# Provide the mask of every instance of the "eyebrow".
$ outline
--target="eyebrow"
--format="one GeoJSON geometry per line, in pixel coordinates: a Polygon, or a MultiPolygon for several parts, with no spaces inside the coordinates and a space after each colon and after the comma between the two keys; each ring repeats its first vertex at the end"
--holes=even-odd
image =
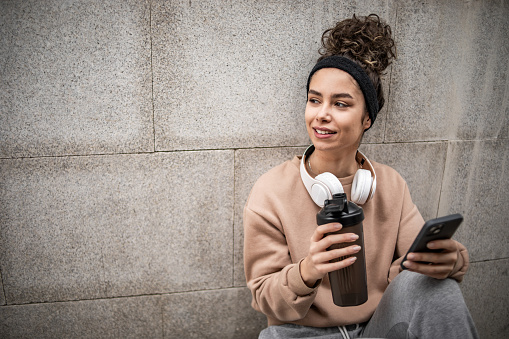
{"type": "MultiPolygon", "coordinates": [[[[348,98],[353,99],[353,97],[348,93],[336,93],[338,94],[333,94],[332,97],[333,99],[344,98],[348,98]]],[[[322,97],[324,96],[319,92],[315,90],[311,89],[308,92],[308,94],[311,94],[316,95],[322,97]]]]}

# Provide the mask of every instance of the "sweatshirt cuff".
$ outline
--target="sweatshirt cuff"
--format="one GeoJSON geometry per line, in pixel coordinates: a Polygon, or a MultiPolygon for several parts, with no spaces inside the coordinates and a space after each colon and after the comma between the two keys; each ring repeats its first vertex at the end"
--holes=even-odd
{"type": "Polygon", "coordinates": [[[300,266],[302,259],[288,271],[287,275],[288,283],[289,288],[298,296],[306,296],[312,294],[317,288],[320,284],[322,280],[317,281],[317,282],[313,288],[308,287],[303,280],[300,271],[300,266]]]}

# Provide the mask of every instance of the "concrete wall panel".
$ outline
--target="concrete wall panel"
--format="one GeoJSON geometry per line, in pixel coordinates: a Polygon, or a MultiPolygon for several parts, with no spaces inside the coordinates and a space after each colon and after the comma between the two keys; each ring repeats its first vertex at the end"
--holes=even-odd
{"type": "Polygon", "coordinates": [[[246,287],[229,289],[166,295],[162,297],[164,317],[164,338],[194,338],[198,339],[205,338],[231,339],[240,338],[258,338],[258,334],[267,324],[265,316],[253,310],[250,305],[251,293],[246,287]]]}
{"type": "MultiPolygon", "coordinates": [[[[360,1],[347,4],[343,2],[321,3],[311,6],[306,1],[262,2],[257,1],[235,2],[225,4],[215,1],[190,2],[186,1],[154,2],[152,10],[155,127],[156,137],[156,150],[177,150],[238,147],[304,145],[308,143],[303,117],[306,100],[305,88],[308,74],[318,56],[319,40],[322,32],[340,17],[351,16],[353,12],[366,13],[376,11],[390,18],[388,2],[365,3],[360,1]]],[[[384,123],[380,123],[373,135],[381,141],[384,123]]]]}
{"type": "Polygon", "coordinates": [[[162,338],[162,316],[159,296],[150,296],[148,297],[138,297],[55,303],[47,303],[19,306],[8,306],[0,308],[0,333],[3,338],[118,338],[162,338]]]}
{"type": "Polygon", "coordinates": [[[152,121],[150,49],[150,14],[148,1],[81,1],[66,2],[53,0],[49,1],[2,1],[0,13],[0,54],[2,58],[0,73],[0,157],[16,157],[73,154],[116,153],[153,151],[153,125],[152,121]]]}
{"type": "Polygon", "coordinates": [[[0,262],[6,298],[9,304],[18,303],[96,298],[111,296],[158,293],[204,288],[230,286],[232,282],[233,220],[233,151],[210,151],[200,152],[144,155],[129,155],[11,160],[0,161],[0,168],[3,174],[0,185],[1,213],[0,262]],[[221,169],[211,172],[210,168],[221,169]]]}
{"type": "Polygon", "coordinates": [[[509,261],[506,257],[505,259],[485,262],[477,262],[472,264],[469,272],[460,286],[464,295],[465,300],[473,318],[481,338],[498,338],[502,339],[507,337],[509,325],[509,295],[505,292],[509,290],[509,261]]]}
{"type": "Polygon", "coordinates": [[[509,173],[508,164],[509,140],[465,141],[451,142],[449,146],[440,203],[439,213],[443,215],[451,213],[462,213],[465,219],[464,223],[457,232],[456,238],[468,248],[472,261],[478,261],[502,258],[508,258],[509,250],[505,242],[499,240],[509,238],[507,223],[509,200],[509,182],[506,177],[509,173]]]}
{"type": "Polygon", "coordinates": [[[386,141],[400,141],[495,138],[507,138],[509,131],[509,89],[507,85],[509,66],[507,62],[509,31],[509,4],[489,1],[446,1],[432,0],[417,2],[402,1],[398,8],[398,19],[396,30],[399,57],[393,68],[390,103],[386,141]]]}

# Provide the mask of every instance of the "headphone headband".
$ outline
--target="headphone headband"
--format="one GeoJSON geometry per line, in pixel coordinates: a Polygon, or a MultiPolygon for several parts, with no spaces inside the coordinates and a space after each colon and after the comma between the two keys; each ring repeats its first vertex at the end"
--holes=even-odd
{"type": "Polygon", "coordinates": [[[368,200],[372,198],[376,189],[376,174],[374,170],[373,166],[369,160],[361,151],[357,150],[356,157],[356,161],[360,164],[361,168],[361,169],[365,169],[370,171],[373,182],[373,183],[370,188],[368,200]],[[364,168],[365,163],[367,168],[364,168]]]}

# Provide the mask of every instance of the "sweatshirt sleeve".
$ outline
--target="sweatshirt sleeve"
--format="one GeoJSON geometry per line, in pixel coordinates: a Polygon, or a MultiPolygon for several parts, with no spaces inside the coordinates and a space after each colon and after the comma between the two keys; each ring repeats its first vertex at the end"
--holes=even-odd
{"type": "MultiPolygon", "coordinates": [[[[396,259],[392,264],[390,269],[388,279],[390,283],[402,270],[400,266],[404,256],[410,247],[415,238],[424,224],[424,221],[417,208],[411,199],[409,190],[407,185],[405,183],[404,190],[404,196],[397,242],[397,246],[395,254],[396,259]]],[[[469,259],[467,249],[461,243],[456,242],[458,250],[458,259],[449,277],[461,282],[469,266],[469,259]]]]}
{"type": "Polygon", "coordinates": [[[304,283],[300,274],[300,262],[293,263],[290,257],[285,235],[273,222],[269,221],[270,216],[263,217],[246,206],[244,210],[244,262],[247,285],[253,295],[252,304],[253,308],[272,318],[285,322],[297,321],[305,317],[316,296],[317,286],[311,289],[304,283]]]}

